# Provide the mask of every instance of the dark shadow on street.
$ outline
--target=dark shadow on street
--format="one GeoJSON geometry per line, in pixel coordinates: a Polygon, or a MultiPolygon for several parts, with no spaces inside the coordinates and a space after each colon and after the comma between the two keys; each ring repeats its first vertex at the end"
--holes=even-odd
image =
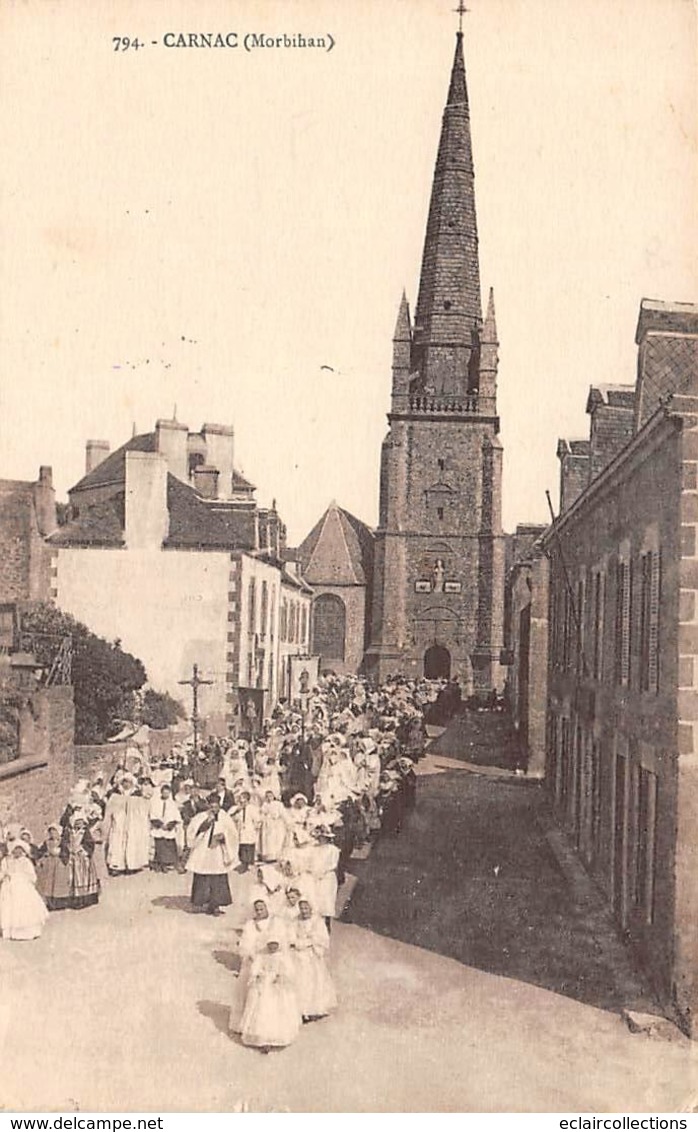
{"type": "Polygon", "coordinates": [[[454,770],[419,777],[417,809],[408,816],[400,835],[380,836],[368,860],[351,862],[359,881],[341,919],[375,932],[447,956],[469,966],[536,985],[597,1007],[615,1011],[627,1004],[629,988],[641,998],[644,989],[629,957],[622,971],[598,940],[598,928],[571,898],[566,880],[535,817],[548,804],[542,787],[524,781],[504,781],[454,770]]]}
{"type": "Polygon", "coordinates": [[[165,908],[169,910],[179,911],[191,914],[201,914],[201,910],[192,905],[189,897],[185,895],[165,895],[154,898],[151,902],[153,906],[165,908]]]}
{"type": "Polygon", "coordinates": [[[219,1031],[231,1039],[231,1041],[235,1041],[234,1035],[229,1035],[228,1028],[230,1011],[227,1005],[209,1000],[199,1000],[196,1005],[199,1014],[211,1020],[219,1031]]]}
{"type": "Polygon", "coordinates": [[[445,732],[432,742],[429,753],[484,766],[494,766],[509,770],[525,767],[525,759],[522,753],[518,737],[514,729],[508,711],[467,708],[463,706],[451,721],[445,732]]]}
{"type": "Polygon", "coordinates": [[[239,955],[233,952],[225,950],[213,950],[213,957],[215,961],[223,966],[228,970],[234,972],[239,972],[240,968],[240,959],[239,955]]]}

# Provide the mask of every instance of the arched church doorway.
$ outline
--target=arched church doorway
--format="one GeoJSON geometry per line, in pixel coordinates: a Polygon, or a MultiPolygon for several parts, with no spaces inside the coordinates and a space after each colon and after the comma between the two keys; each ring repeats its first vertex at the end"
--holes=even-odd
{"type": "Polygon", "coordinates": [[[449,679],[451,671],[451,656],[449,650],[440,645],[434,645],[427,649],[424,655],[424,677],[427,679],[449,679]]]}

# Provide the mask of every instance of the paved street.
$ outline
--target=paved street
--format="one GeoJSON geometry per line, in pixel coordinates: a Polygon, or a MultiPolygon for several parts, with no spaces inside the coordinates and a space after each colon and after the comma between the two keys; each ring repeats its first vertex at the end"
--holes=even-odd
{"type": "Polygon", "coordinates": [[[332,932],[332,963],[341,1001],[337,1016],[305,1027],[294,1047],[265,1057],[232,1041],[227,1034],[227,1007],[234,975],[235,909],[217,921],[188,911],[188,878],[150,874],[111,880],[98,908],[53,914],[41,941],[0,944],[2,1102],[5,1108],[162,1111],[227,1110],[243,1104],[256,1111],[670,1111],[696,1102],[696,1054],[684,1038],[669,1042],[629,1033],[616,1012],[631,999],[642,1003],[645,990],[599,920],[570,896],[565,877],[535,816],[543,800],[539,786],[472,775],[444,755],[432,755],[421,766],[418,807],[399,837],[379,840],[368,860],[354,863],[358,881],[343,920],[332,932]]]}

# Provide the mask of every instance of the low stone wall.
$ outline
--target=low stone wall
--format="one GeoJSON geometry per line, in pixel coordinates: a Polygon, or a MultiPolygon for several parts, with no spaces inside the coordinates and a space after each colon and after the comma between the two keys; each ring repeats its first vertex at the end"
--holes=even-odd
{"type": "Polygon", "coordinates": [[[86,778],[91,782],[98,773],[104,774],[106,779],[110,778],[127,749],[128,744],[123,742],[94,745],[81,745],[75,747],[75,779],[86,778]]]}
{"type": "Polygon", "coordinates": [[[0,826],[15,821],[24,823],[31,831],[37,843],[44,839],[46,826],[60,816],[75,778],[74,753],[74,711],[72,686],[41,688],[32,696],[32,715],[33,719],[30,749],[22,742],[20,747],[21,757],[0,766],[0,826]]]}

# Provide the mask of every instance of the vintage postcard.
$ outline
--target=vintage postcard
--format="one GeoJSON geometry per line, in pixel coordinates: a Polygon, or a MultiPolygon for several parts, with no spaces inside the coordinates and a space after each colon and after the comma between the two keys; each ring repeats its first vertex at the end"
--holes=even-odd
{"type": "Polygon", "coordinates": [[[685,0],[0,0],[0,1106],[7,1112],[153,1114],[263,1112],[676,1113],[696,1111],[698,718],[698,405],[696,4],[685,0]]]}

